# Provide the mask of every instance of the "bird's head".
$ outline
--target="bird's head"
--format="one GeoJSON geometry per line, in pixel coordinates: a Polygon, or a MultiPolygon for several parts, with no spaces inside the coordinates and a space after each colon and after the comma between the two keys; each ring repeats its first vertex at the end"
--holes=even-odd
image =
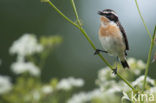
{"type": "Polygon", "coordinates": [[[116,12],[110,9],[106,9],[102,11],[98,11],[98,13],[101,17],[101,21],[105,22],[105,21],[109,21],[118,22],[118,17],[116,13],[114,13],[116,12]],[[109,20],[106,20],[107,18],[109,20]],[[105,20],[104,20],[104,19],[105,19],[105,20]]]}

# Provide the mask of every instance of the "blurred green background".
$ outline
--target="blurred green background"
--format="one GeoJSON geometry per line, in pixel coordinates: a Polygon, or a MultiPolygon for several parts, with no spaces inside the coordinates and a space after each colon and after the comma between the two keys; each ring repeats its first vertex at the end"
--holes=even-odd
{"type": "MultiPolygon", "coordinates": [[[[63,39],[63,43],[55,49],[53,51],[49,57],[47,61],[44,69],[42,75],[42,80],[46,82],[53,77],[62,78],[71,76],[78,77],[85,79],[85,89],[89,90],[96,86],[94,82],[97,75],[97,71],[106,66],[98,56],[93,55],[94,51],[79,30],[74,27],[66,21],[51,7],[46,3],[41,3],[40,0],[0,0],[0,59],[2,60],[2,64],[0,67],[0,73],[4,75],[10,75],[14,77],[10,70],[10,64],[16,59],[8,53],[9,49],[14,40],[15,40],[25,33],[34,33],[39,36],[42,35],[60,35],[63,39]]],[[[86,31],[97,47],[98,48],[102,48],[98,40],[98,36],[97,34],[100,23],[99,19],[99,15],[97,15],[97,11],[109,8],[115,10],[117,13],[121,22],[124,27],[127,34],[130,46],[130,50],[128,53],[128,57],[134,57],[137,59],[142,59],[146,62],[147,57],[150,43],[148,36],[145,30],[136,8],[134,0],[120,0],[116,1],[112,0],[75,0],[79,15],[82,22],[86,31]]],[[[154,13],[156,9],[156,0],[144,0],[142,1],[138,1],[144,18],[151,32],[153,32],[154,26],[156,23],[156,13],[154,13]]],[[[75,19],[70,0],[52,0],[57,7],[70,18],[75,21],[75,19]]],[[[150,68],[149,74],[152,78],[156,79],[156,63],[153,63],[150,68]]],[[[114,57],[111,57],[105,54],[103,54],[113,65],[114,57]]]]}

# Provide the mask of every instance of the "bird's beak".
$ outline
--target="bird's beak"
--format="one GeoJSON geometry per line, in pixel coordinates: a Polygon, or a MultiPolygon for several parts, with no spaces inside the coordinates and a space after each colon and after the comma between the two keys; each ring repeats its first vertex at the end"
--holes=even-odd
{"type": "Polygon", "coordinates": [[[101,11],[98,11],[99,16],[100,15],[104,15],[105,14],[101,11]]]}

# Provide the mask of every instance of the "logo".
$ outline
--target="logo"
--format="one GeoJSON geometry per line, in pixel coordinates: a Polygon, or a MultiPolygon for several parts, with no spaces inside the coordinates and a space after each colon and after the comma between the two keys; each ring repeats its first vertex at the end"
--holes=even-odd
{"type": "Polygon", "coordinates": [[[132,92],[131,95],[131,100],[136,102],[139,101],[143,101],[150,102],[155,101],[155,99],[154,94],[150,93],[148,93],[136,94],[132,92]]]}

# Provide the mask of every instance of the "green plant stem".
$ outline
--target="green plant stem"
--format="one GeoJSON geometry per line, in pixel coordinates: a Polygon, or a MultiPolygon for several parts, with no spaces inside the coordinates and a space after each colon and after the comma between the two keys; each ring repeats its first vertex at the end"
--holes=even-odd
{"type": "Polygon", "coordinates": [[[79,26],[71,20],[60,11],[50,0],[48,2],[60,15],[64,17],[64,19],[65,19],[70,23],[76,27],[78,28],[79,26]]]}
{"type": "Polygon", "coordinates": [[[71,0],[71,1],[74,11],[77,21],[78,24],[81,28],[81,23],[79,18],[78,15],[77,11],[74,0],[71,0]]]}
{"type": "MultiPolygon", "coordinates": [[[[96,50],[96,48],[92,41],[91,40],[88,36],[84,29],[81,27],[81,24],[78,24],[78,25],[71,20],[62,13],[51,1],[48,1],[48,2],[60,15],[64,17],[64,19],[65,19],[70,23],[72,24],[79,29],[88,41],[90,45],[91,45],[94,50],[96,50]]],[[[125,79],[119,74],[117,72],[117,76],[121,79],[134,91],[136,91],[134,87],[125,79]]],[[[100,54],[98,54],[98,55],[107,66],[112,70],[115,70],[113,68],[104,57],[100,54]]],[[[75,4],[76,3],[72,2],[73,8],[78,22],[80,23],[80,21],[78,17],[78,14],[76,9],[75,4]]]]}
{"type": "Polygon", "coordinates": [[[156,27],[155,25],[154,32],[150,46],[148,57],[147,64],[146,65],[145,74],[143,86],[143,92],[145,90],[146,82],[147,77],[149,69],[149,68],[151,61],[152,50],[153,50],[155,38],[156,32],[156,27]]]}
{"type": "Polygon", "coordinates": [[[146,25],[146,24],[140,10],[139,7],[137,0],[135,0],[135,3],[139,14],[142,21],[147,32],[149,36],[150,40],[152,40],[151,34],[147,26],[146,25]]]}

